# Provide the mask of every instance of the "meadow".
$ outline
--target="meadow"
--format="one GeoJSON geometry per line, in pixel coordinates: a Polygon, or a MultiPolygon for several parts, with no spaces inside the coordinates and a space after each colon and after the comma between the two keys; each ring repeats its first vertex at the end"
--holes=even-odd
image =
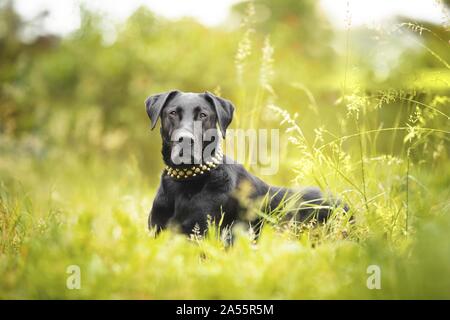
{"type": "Polygon", "coordinates": [[[450,58],[448,24],[435,25],[399,19],[378,29],[353,28],[349,14],[346,30],[336,31],[325,21],[314,1],[287,1],[263,1],[237,6],[234,12],[239,21],[235,28],[208,28],[188,18],[172,22],[141,8],[122,25],[114,26],[113,38],[105,36],[106,19],[84,10],[81,28],[65,38],[40,36],[26,43],[19,34],[28,27],[9,5],[0,6],[0,21],[4,21],[0,34],[0,299],[450,299],[450,95],[450,58]],[[185,91],[212,91],[233,101],[237,109],[231,128],[271,128],[280,129],[280,166],[276,175],[262,176],[259,165],[246,167],[270,184],[292,186],[315,185],[340,195],[351,208],[346,217],[338,209],[325,225],[281,226],[269,215],[259,238],[240,225],[233,230],[236,241],[229,247],[213,226],[205,236],[194,232],[189,238],[167,229],[155,238],[147,228],[147,219],[162,169],[159,130],[151,131],[143,102],[148,95],[175,88],[185,91]],[[66,284],[73,264],[81,271],[80,289],[71,290],[66,284]],[[380,268],[380,289],[370,286],[373,265],[380,268]],[[269,19],[258,19],[262,3],[273,12],[269,19]],[[396,59],[390,60],[389,52],[396,51],[396,59]]]}

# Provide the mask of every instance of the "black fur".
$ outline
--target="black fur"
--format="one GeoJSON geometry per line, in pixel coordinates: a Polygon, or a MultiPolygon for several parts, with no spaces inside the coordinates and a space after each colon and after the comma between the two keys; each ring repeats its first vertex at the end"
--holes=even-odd
{"type": "MultiPolygon", "coordinates": [[[[237,222],[242,221],[258,226],[262,217],[247,215],[252,206],[257,206],[265,211],[269,212],[286,204],[289,198],[297,197],[296,206],[283,220],[306,221],[313,218],[323,223],[329,216],[333,206],[340,205],[338,201],[329,202],[318,188],[305,188],[296,192],[286,188],[270,186],[257,177],[249,173],[244,167],[225,156],[224,162],[215,169],[195,179],[183,181],[177,181],[163,173],[161,177],[161,182],[153,203],[148,222],[149,228],[159,231],[170,226],[177,227],[183,234],[191,234],[195,226],[201,234],[207,229],[209,219],[218,223],[223,214],[222,227],[229,226],[237,222]],[[315,208],[311,206],[320,206],[315,208]]],[[[174,129],[184,128],[189,131],[189,126],[191,122],[198,119],[198,110],[202,110],[207,113],[207,117],[202,120],[205,129],[215,128],[218,124],[223,136],[232,119],[234,107],[230,101],[218,97],[210,93],[199,94],[185,93],[176,90],[149,97],[146,102],[147,112],[154,127],[159,117],[161,117],[161,134],[163,142],[162,154],[164,162],[170,166],[174,165],[171,159],[171,150],[175,142],[170,141],[170,136],[174,129]],[[179,113],[175,116],[169,113],[174,110],[179,113]]],[[[217,144],[217,138],[212,143],[217,144]]]]}

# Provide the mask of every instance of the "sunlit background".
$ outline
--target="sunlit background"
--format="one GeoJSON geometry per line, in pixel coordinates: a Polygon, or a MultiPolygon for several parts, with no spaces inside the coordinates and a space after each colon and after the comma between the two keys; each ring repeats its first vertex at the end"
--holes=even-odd
{"type": "MultiPolygon", "coordinates": [[[[124,22],[139,6],[144,6],[157,14],[170,19],[178,19],[184,17],[191,17],[208,26],[218,26],[227,23],[231,7],[241,1],[235,0],[221,0],[217,1],[197,0],[184,1],[180,0],[154,1],[149,0],[117,1],[113,6],[109,0],[93,0],[89,1],[71,0],[60,1],[50,0],[36,0],[32,1],[18,0],[13,4],[17,10],[25,19],[31,20],[44,11],[48,12],[46,18],[42,20],[42,31],[55,33],[63,35],[71,32],[80,27],[80,14],[79,5],[81,4],[87,8],[106,15],[115,22],[124,22]]],[[[417,0],[382,0],[378,1],[368,0],[319,0],[319,4],[334,25],[343,28],[345,24],[347,5],[351,7],[352,24],[356,26],[382,23],[385,20],[402,16],[410,19],[438,23],[444,21],[442,10],[437,1],[417,0]]]]}
{"type": "Polygon", "coordinates": [[[341,0],[107,1],[0,0],[0,275],[0,298],[243,298],[449,298],[450,278],[450,234],[450,83],[449,2],[445,0],[341,0]],[[243,163],[247,169],[272,184],[294,187],[313,184],[340,196],[350,207],[354,223],[337,213],[326,226],[282,226],[270,215],[258,242],[250,231],[237,229],[235,246],[226,249],[212,227],[206,238],[198,234],[188,239],[167,231],[155,239],[149,236],[147,220],[163,166],[159,130],[151,131],[143,103],[148,95],[175,89],[197,92],[210,91],[231,100],[237,106],[231,128],[280,129],[280,166],[277,174],[264,176],[260,166],[243,163]],[[83,274],[82,290],[66,290],[66,267],[79,264],[83,274]],[[382,290],[367,290],[366,267],[375,263],[383,270],[382,290]]]}

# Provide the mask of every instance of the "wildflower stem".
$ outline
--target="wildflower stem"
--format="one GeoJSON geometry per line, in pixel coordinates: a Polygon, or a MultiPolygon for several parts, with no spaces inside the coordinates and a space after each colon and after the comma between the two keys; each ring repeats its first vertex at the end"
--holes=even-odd
{"type": "MultiPolygon", "coordinates": [[[[369,211],[368,201],[367,199],[365,175],[364,155],[363,146],[362,135],[359,135],[359,145],[360,153],[361,165],[362,185],[363,196],[365,204],[366,210],[369,211]]],[[[361,132],[358,120],[355,119],[355,120],[357,127],[358,132],[361,132]]]]}
{"type": "Polygon", "coordinates": [[[410,162],[410,155],[411,147],[408,147],[407,156],[407,164],[406,183],[406,203],[405,222],[405,231],[408,232],[409,214],[409,182],[410,162]]]}
{"type": "MultiPolygon", "coordinates": [[[[349,135],[344,136],[333,140],[317,148],[318,151],[322,150],[328,146],[333,144],[337,142],[344,141],[350,138],[357,137],[361,135],[379,132],[386,131],[404,130],[408,130],[410,128],[406,127],[393,127],[391,128],[384,128],[365,131],[359,132],[349,135]]],[[[450,131],[443,130],[432,128],[417,128],[417,130],[421,130],[426,132],[439,133],[449,134],[450,136],[450,131]]]]}

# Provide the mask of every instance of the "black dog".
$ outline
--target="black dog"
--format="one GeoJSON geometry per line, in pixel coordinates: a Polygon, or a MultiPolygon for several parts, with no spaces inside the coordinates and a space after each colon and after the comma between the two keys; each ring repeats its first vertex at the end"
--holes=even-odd
{"type": "Polygon", "coordinates": [[[202,93],[185,93],[176,90],[151,96],[145,102],[148,115],[151,121],[151,129],[155,127],[157,120],[161,117],[162,154],[166,167],[161,176],[161,182],[149,216],[149,228],[159,231],[173,225],[185,234],[191,234],[195,227],[201,234],[208,228],[208,219],[217,223],[220,219],[222,227],[231,226],[234,222],[243,221],[249,222],[256,226],[260,226],[262,217],[258,216],[248,217],[247,213],[252,205],[257,205],[262,211],[269,213],[284,207],[292,198],[297,205],[283,219],[303,222],[313,218],[322,222],[328,218],[334,206],[339,205],[338,201],[328,202],[318,188],[306,188],[298,192],[283,188],[270,186],[245,170],[243,166],[222,154],[217,128],[218,125],[224,139],[227,128],[232,120],[234,107],[231,102],[208,92],[202,93]],[[207,132],[212,133],[209,141],[204,141],[207,132]],[[246,189],[248,201],[241,197],[246,189]],[[200,134],[195,129],[196,124],[201,126],[200,134]]]}

